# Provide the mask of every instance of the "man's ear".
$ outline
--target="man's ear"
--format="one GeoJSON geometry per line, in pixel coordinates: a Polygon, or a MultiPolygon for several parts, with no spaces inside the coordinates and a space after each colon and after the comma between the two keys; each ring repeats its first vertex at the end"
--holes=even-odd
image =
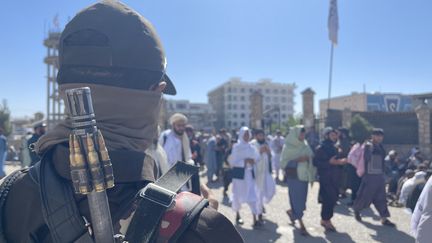
{"type": "Polygon", "coordinates": [[[167,85],[168,84],[164,81],[160,82],[157,86],[154,87],[153,91],[163,92],[165,89],[167,85]]]}

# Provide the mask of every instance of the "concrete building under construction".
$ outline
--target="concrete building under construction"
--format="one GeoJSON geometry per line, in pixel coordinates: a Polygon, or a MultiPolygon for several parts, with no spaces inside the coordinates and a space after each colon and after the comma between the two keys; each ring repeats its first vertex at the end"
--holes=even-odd
{"type": "Polygon", "coordinates": [[[58,60],[58,51],[59,43],[61,32],[56,30],[57,31],[49,31],[47,38],[42,42],[47,49],[47,54],[44,61],[47,66],[47,102],[46,115],[48,130],[55,126],[58,122],[64,118],[64,104],[59,94],[58,85],[56,81],[59,63],[58,60]]]}

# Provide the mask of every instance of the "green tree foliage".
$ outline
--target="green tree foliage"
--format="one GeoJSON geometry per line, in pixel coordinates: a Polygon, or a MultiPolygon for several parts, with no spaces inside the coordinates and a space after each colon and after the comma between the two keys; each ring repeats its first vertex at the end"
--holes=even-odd
{"type": "Polygon", "coordinates": [[[364,118],[361,115],[357,114],[352,118],[350,130],[352,138],[357,142],[361,143],[368,139],[370,136],[373,126],[364,118]]]}
{"type": "Polygon", "coordinates": [[[6,136],[8,136],[11,132],[10,113],[10,111],[6,100],[3,100],[1,105],[0,103],[0,127],[4,129],[5,135],[6,136]]]}
{"type": "MultiPolygon", "coordinates": [[[[302,121],[300,116],[289,116],[289,117],[288,121],[282,122],[280,128],[280,132],[281,130],[282,134],[287,134],[289,131],[290,127],[297,126],[295,125],[300,125],[302,121]]],[[[271,131],[274,132],[279,129],[279,125],[277,121],[273,121],[271,125],[271,131]]]]}
{"type": "Polygon", "coordinates": [[[300,125],[302,122],[301,116],[299,115],[295,115],[297,116],[289,116],[288,125],[290,127],[297,126],[295,125],[300,125]]]}

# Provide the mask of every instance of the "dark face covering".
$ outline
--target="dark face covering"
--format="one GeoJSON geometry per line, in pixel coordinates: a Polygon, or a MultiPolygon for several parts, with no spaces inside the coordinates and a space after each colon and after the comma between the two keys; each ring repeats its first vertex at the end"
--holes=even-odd
{"type": "MultiPolygon", "coordinates": [[[[144,151],[153,141],[156,136],[158,117],[160,109],[161,93],[154,91],[146,91],[92,84],[76,83],[78,84],[64,84],[60,85],[60,93],[64,95],[65,90],[85,86],[90,87],[93,99],[93,103],[98,127],[103,134],[108,150],[144,151]],[[135,104],[142,104],[138,106],[135,104]]],[[[36,145],[36,150],[38,154],[42,154],[50,148],[59,143],[67,142],[72,128],[71,120],[67,118],[43,136],[41,138],[36,145]]]]}

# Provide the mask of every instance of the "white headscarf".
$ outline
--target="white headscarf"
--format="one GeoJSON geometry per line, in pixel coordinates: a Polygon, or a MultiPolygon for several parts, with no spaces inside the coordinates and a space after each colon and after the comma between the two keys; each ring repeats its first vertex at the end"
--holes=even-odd
{"type": "Polygon", "coordinates": [[[245,144],[249,144],[249,141],[245,141],[244,139],[244,135],[247,133],[249,133],[249,137],[251,137],[251,135],[250,131],[248,127],[244,126],[245,127],[241,127],[240,131],[239,131],[238,144],[245,145],[245,144]]]}
{"type": "MultiPolygon", "coordinates": [[[[233,166],[244,166],[244,160],[250,158],[256,160],[258,160],[260,155],[259,154],[256,150],[249,142],[244,140],[244,136],[247,132],[251,136],[250,131],[248,127],[242,127],[239,132],[239,135],[238,140],[236,144],[234,144],[231,156],[229,160],[230,164],[233,166]]],[[[248,167],[252,167],[249,164],[248,167]]]]}

